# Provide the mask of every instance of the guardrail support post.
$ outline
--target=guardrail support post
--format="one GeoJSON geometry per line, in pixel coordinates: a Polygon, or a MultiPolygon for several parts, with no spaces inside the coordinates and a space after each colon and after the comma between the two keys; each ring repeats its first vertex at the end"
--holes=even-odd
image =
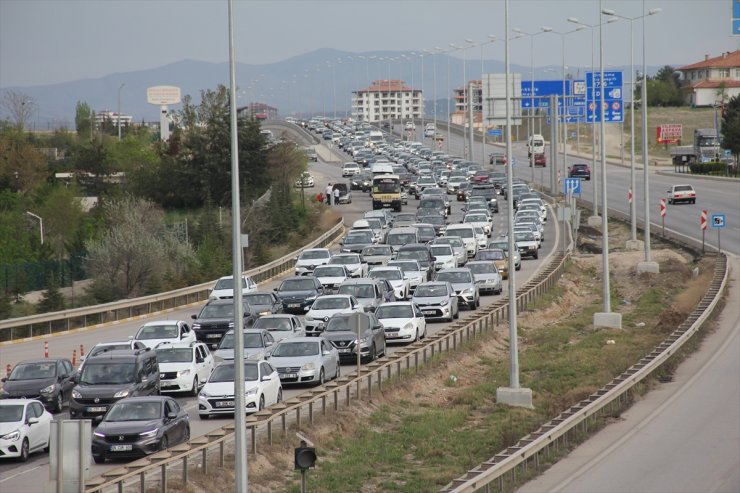
{"type": "Polygon", "coordinates": [[[299,407],[297,408],[296,409],[296,425],[299,430],[301,429],[301,408],[299,407]]]}
{"type": "Polygon", "coordinates": [[[372,373],[370,374],[368,374],[367,378],[368,396],[368,400],[371,401],[372,399],[372,373]]]}
{"type": "MultiPolygon", "coordinates": [[[[146,489],[145,480],[145,474],[143,471],[139,476],[140,493],[145,493],[146,489]]],[[[119,491],[121,491],[122,493],[123,483],[119,483],[119,491]]]]}
{"type": "MultiPolygon", "coordinates": [[[[201,457],[202,468],[203,474],[207,474],[208,470],[207,461],[207,448],[202,449],[202,459],[201,457]]],[[[223,454],[223,448],[222,450],[222,456],[223,454]]]]}
{"type": "Polygon", "coordinates": [[[187,486],[188,480],[188,459],[187,455],[183,457],[183,484],[187,486]]]}
{"type": "Polygon", "coordinates": [[[167,469],[166,464],[162,464],[161,469],[161,492],[163,493],[167,493],[167,469]]]}
{"type": "Polygon", "coordinates": [[[252,455],[256,455],[257,451],[256,432],[256,427],[252,425],[251,430],[251,443],[252,455]]]}
{"type": "Polygon", "coordinates": [[[267,423],[267,432],[269,445],[272,446],[273,442],[272,435],[272,420],[269,420],[267,423]]]}
{"type": "MultiPolygon", "coordinates": [[[[223,439],[219,444],[219,465],[220,467],[224,467],[225,461],[225,447],[223,439]]],[[[205,459],[206,457],[204,453],[204,455],[204,462],[205,464],[205,459]]],[[[205,472],[205,467],[204,469],[204,474],[205,472]]]]}
{"type": "Polygon", "coordinates": [[[313,402],[309,402],[309,421],[312,426],[313,424],[313,402]]]}

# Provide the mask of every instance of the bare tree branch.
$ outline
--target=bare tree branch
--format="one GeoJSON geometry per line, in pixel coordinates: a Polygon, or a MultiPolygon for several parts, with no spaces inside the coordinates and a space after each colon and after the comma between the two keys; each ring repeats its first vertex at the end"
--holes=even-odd
{"type": "Polygon", "coordinates": [[[24,93],[6,89],[0,102],[0,105],[10,116],[11,121],[21,130],[25,129],[27,124],[31,119],[33,114],[36,109],[37,105],[32,97],[24,93]]]}

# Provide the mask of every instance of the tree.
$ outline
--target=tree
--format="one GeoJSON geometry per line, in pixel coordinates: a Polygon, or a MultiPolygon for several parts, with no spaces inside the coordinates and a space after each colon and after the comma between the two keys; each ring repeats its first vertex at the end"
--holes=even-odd
{"type": "Polygon", "coordinates": [[[93,110],[87,102],[78,101],[76,105],[75,124],[78,135],[84,138],[91,138],[92,134],[93,116],[93,110]]]}
{"type": "Polygon", "coordinates": [[[724,107],[724,112],[722,116],[721,134],[722,142],[722,148],[729,149],[732,153],[737,164],[740,154],[740,97],[734,95],[724,107]]]}
{"type": "Polygon", "coordinates": [[[25,195],[40,185],[47,178],[47,169],[45,159],[27,140],[22,132],[14,130],[0,134],[0,188],[14,191],[25,195]]]}
{"type": "Polygon", "coordinates": [[[24,93],[8,89],[4,93],[0,105],[10,116],[11,121],[13,122],[18,130],[23,131],[30,120],[37,107],[37,105],[32,97],[24,93]]]}
{"type": "Polygon", "coordinates": [[[648,78],[648,105],[653,106],[681,106],[685,104],[681,87],[680,76],[672,67],[666,65],[661,68],[653,78],[648,78]]]}
{"type": "Polygon", "coordinates": [[[190,245],[180,240],[175,232],[167,229],[165,224],[163,211],[153,203],[128,195],[104,205],[105,217],[108,228],[99,241],[90,240],[86,245],[87,252],[86,267],[88,274],[94,278],[96,287],[104,289],[104,295],[116,299],[137,296],[145,292],[145,287],[154,283],[153,277],[161,278],[165,273],[169,272],[178,277],[182,276],[193,256],[190,245]]]}
{"type": "Polygon", "coordinates": [[[47,283],[47,288],[44,292],[37,306],[37,311],[40,313],[44,313],[63,310],[66,304],[64,297],[59,289],[59,284],[55,275],[52,274],[47,283]]]}
{"type": "Polygon", "coordinates": [[[63,186],[47,184],[40,188],[37,194],[39,198],[38,213],[44,220],[45,243],[52,249],[57,260],[62,259],[65,255],[66,245],[73,241],[84,220],[84,213],[80,202],[78,198],[79,192],[75,187],[68,188],[63,186]]]}

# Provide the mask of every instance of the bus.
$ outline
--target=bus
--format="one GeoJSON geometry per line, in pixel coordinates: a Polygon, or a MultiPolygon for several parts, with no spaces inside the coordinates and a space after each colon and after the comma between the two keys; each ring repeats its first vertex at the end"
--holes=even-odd
{"type": "Polygon", "coordinates": [[[397,212],[401,212],[402,208],[401,187],[400,177],[396,175],[383,174],[374,176],[372,186],[372,198],[373,210],[385,208],[391,208],[397,212]]]}

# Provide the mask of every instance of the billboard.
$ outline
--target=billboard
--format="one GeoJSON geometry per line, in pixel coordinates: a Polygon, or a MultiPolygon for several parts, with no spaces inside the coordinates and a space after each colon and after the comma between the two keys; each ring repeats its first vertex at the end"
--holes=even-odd
{"type": "Polygon", "coordinates": [[[657,143],[673,144],[680,143],[682,138],[682,124],[661,124],[656,129],[657,139],[657,143]]]}
{"type": "Polygon", "coordinates": [[[147,88],[147,101],[149,104],[160,105],[168,105],[181,103],[181,95],[180,88],[175,86],[154,86],[147,88]]]}
{"type": "MultiPolygon", "coordinates": [[[[506,74],[483,74],[482,80],[483,108],[482,114],[485,126],[500,125],[505,125],[506,121],[506,74]]],[[[509,77],[510,89],[510,116],[512,125],[521,125],[522,121],[521,116],[521,99],[522,93],[521,74],[517,73],[511,73],[509,77]]]]}

